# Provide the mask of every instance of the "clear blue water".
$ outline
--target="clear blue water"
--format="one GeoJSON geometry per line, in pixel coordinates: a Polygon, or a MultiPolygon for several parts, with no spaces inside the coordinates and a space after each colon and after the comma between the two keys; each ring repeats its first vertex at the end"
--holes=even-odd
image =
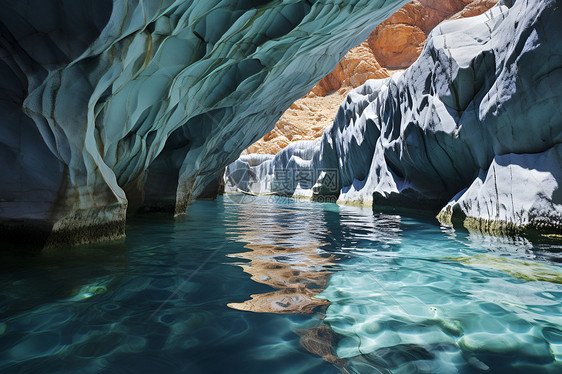
{"type": "Polygon", "coordinates": [[[470,373],[474,372],[519,373],[562,372],[562,323],[561,246],[556,244],[532,244],[523,239],[504,239],[471,235],[442,228],[432,219],[373,213],[368,209],[263,197],[245,202],[223,196],[217,201],[196,201],[190,208],[186,217],[174,220],[156,216],[140,217],[128,224],[126,241],[57,251],[36,256],[16,256],[3,253],[0,258],[0,372],[5,373],[332,373],[470,373]]]}

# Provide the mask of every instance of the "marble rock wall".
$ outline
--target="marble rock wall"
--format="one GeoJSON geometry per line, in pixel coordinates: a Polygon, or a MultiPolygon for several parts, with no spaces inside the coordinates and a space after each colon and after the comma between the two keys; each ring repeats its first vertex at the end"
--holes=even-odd
{"type": "Polygon", "coordinates": [[[480,16],[440,23],[430,34],[420,58],[407,70],[384,80],[372,80],[351,92],[341,107],[333,124],[318,141],[291,145],[271,159],[252,166],[248,161],[253,155],[245,156],[227,168],[227,178],[232,170],[247,178],[243,186],[230,181],[230,189],[245,189],[254,192],[312,196],[315,200],[325,196],[334,196],[343,202],[381,207],[442,210],[438,218],[443,222],[499,233],[540,230],[562,232],[562,166],[560,148],[562,141],[562,117],[560,111],[562,99],[562,7],[557,0],[518,0],[513,2],[503,1],[480,16]],[[291,183],[284,183],[291,169],[291,183]]]}
{"type": "Polygon", "coordinates": [[[126,213],[138,210],[157,210],[180,214],[193,197],[203,192],[242,151],[269,131],[284,111],[332,69],[347,51],[364,40],[375,27],[407,1],[400,0],[88,0],[22,0],[2,2],[0,16],[0,173],[0,230],[3,239],[21,243],[25,241],[36,247],[83,243],[123,236],[126,213]]]}

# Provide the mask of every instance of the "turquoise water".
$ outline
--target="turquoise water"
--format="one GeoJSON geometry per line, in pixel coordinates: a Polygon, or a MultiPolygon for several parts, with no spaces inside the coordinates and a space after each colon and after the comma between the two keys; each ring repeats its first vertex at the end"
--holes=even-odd
{"type": "Polygon", "coordinates": [[[0,373],[156,373],[418,373],[518,373],[562,372],[562,254],[562,246],[554,244],[533,244],[523,239],[503,239],[471,235],[440,227],[433,219],[374,213],[366,209],[265,197],[242,201],[227,196],[215,201],[196,201],[186,217],[174,220],[156,216],[138,218],[128,224],[126,241],[58,251],[36,256],[1,255],[0,262],[0,373]]]}

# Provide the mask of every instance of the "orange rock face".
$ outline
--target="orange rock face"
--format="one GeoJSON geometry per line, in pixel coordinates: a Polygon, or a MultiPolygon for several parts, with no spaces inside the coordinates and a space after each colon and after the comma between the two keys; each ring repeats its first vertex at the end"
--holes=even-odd
{"type": "Polygon", "coordinates": [[[312,140],[321,136],[325,128],[332,124],[340,105],[350,90],[361,85],[369,79],[382,79],[390,76],[390,72],[379,64],[366,41],[348,52],[332,72],[324,78],[304,97],[295,102],[283,115],[277,123],[274,129],[260,140],[247,149],[247,153],[275,154],[288,145],[291,141],[304,140],[312,140]]]}
{"type": "Polygon", "coordinates": [[[414,0],[406,5],[377,27],[367,40],[376,58],[381,65],[390,68],[406,68],[414,62],[422,51],[428,33],[442,21],[450,18],[461,12],[457,18],[480,14],[494,5],[496,1],[468,0],[414,0]]]}
{"type": "Polygon", "coordinates": [[[367,42],[363,43],[349,51],[339,63],[334,70],[320,81],[311,91],[314,95],[321,96],[325,96],[332,91],[338,90],[342,88],[354,88],[359,86],[369,79],[379,79],[389,77],[389,72],[379,64],[367,42]]]}
{"type": "Polygon", "coordinates": [[[369,79],[379,79],[389,77],[393,71],[403,70],[412,64],[420,54],[430,31],[444,20],[475,16],[481,14],[493,6],[498,0],[414,0],[400,9],[387,20],[380,24],[363,43],[349,51],[330,74],[323,78],[307,95],[296,102],[285,112],[271,132],[247,149],[247,153],[275,154],[292,142],[298,140],[311,140],[321,136],[325,128],[331,124],[341,103],[350,90],[359,86],[369,79]]]}
{"type": "Polygon", "coordinates": [[[377,59],[386,66],[397,68],[404,68],[412,64],[420,54],[424,44],[426,36],[419,27],[405,24],[392,24],[380,29],[377,33],[377,37],[370,41],[371,47],[376,55],[377,59]]]}
{"type": "Polygon", "coordinates": [[[497,0],[476,0],[471,2],[463,9],[451,17],[449,19],[455,19],[475,16],[479,15],[483,13],[489,9],[497,3],[497,0]]]}
{"type": "Polygon", "coordinates": [[[312,140],[321,136],[325,128],[332,124],[340,105],[345,98],[348,91],[345,87],[326,96],[317,96],[312,93],[298,100],[286,111],[277,123],[274,129],[260,140],[247,149],[247,153],[275,154],[287,146],[290,142],[300,140],[312,140]]]}

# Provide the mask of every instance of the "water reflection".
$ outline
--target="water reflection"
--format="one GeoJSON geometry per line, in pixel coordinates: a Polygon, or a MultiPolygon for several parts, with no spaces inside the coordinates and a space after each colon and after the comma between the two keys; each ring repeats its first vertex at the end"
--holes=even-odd
{"type": "Polygon", "coordinates": [[[238,204],[236,221],[229,233],[237,236],[238,240],[248,243],[243,247],[249,251],[228,255],[246,261],[237,263],[246,273],[250,274],[253,281],[268,285],[277,291],[251,295],[251,299],[239,303],[234,302],[227,304],[232,308],[254,312],[299,313],[310,314],[317,306],[326,305],[329,301],[315,297],[325,288],[330,275],[335,270],[339,269],[339,261],[364,251],[382,250],[390,251],[400,244],[401,221],[398,215],[373,215],[370,209],[361,209],[329,204],[313,203],[273,196],[264,201],[264,197],[249,204],[238,204]]]}
{"type": "Polygon", "coordinates": [[[302,330],[294,330],[300,337],[299,343],[308,351],[321,357],[326,361],[337,366],[341,370],[346,373],[345,368],[347,363],[347,359],[342,359],[334,355],[332,348],[334,337],[331,329],[324,325],[302,330]]]}
{"type": "Polygon", "coordinates": [[[83,251],[36,258],[0,257],[0,369],[1,373],[39,372],[62,373],[77,371],[88,373],[117,372],[213,373],[225,371],[236,373],[337,373],[436,372],[560,372],[562,357],[562,285],[545,280],[558,280],[561,245],[531,243],[523,239],[510,239],[471,235],[439,227],[432,219],[373,213],[368,209],[261,197],[250,203],[239,204],[228,200],[194,202],[185,218],[174,220],[150,216],[129,222],[127,241],[110,246],[87,246],[83,251]]]}
{"type": "MultiPolygon", "coordinates": [[[[241,268],[231,264],[248,260],[227,256],[248,251],[238,232],[239,207],[227,201],[194,202],[186,217],[174,220],[158,216],[140,217],[129,222],[126,241],[115,246],[91,245],[81,249],[90,255],[79,256],[76,251],[63,253],[58,257],[19,258],[11,255],[2,258],[0,278],[0,373],[38,372],[62,373],[79,371],[85,373],[124,372],[210,373],[228,371],[234,373],[304,373],[309,372],[334,373],[338,371],[333,365],[309,353],[299,345],[299,336],[293,332],[317,326],[320,322],[316,315],[246,313],[226,307],[228,302],[246,300],[249,295],[271,291],[270,286],[252,281],[241,268]]],[[[262,216],[246,226],[258,227],[271,218],[262,216]]],[[[309,250],[317,240],[304,245],[309,250]]],[[[312,289],[317,286],[312,280],[307,288],[312,289]]],[[[289,249],[287,253],[297,257],[296,252],[289,249]]]]}
{"type": "Polygon", "coordinates": [[[500,238],[460,232],[440,227],[429,217],[404,218],[398,215],[375,214],[367,210],[329,204],[311,206],[297,201],[293,205],[257,204],[239,207],[237,226],[239,238],[246,242],[245,251],[231,256],[248,261],[238,263],[253,280],[278,290],[252,295],[252,299],[228,305],[246,311],[284,313],[311,313],[321,298],[327,306],[320,325],[296,331],[304,348],[349,373],[380,372],[477,372],[490,370],[520,372],[555,372],[561,369],[562,335],[562,307],[559,301],[562,290],[559,285],[562,273],[556,263],[560,256],[556,245],[538,245],[522,238],[500,238]]]}
{"type": "Polygon", "coordinates": [[[334,338],[333,331],[321,322],[324,318],[324,311],[330,300],[317,297],[328,285],[330,275],[345,268],[339,265],[341,261],[347,261],[365,252],[382,251],[389,253],[400,249],[402,225],[400,216],[381,214],[374,216],[372,210],[272,197],[266,202],[258,200],[253,204],[242,204],[237,207],[236,224],[232,226],[232,232],[238,239],[247,243],[244,247],[247,251],[228,256],[247,261],[237,263],[255,282],[271,286],[275,291],[251,295],[251,299],[240,302],[232,302],[227,305],[238,310],[255,312],[311,314],[316,310],[319,325],[306,329],[298,329],[293,331],[300,336],[300,344],[308,351],[345,371],[347,361],[333,354],[334,338]]]}
{"type": "Polygon", "coordinates": [[[251,295],[251,299],[238,303],[234,301],[227,306],[240,310],[256,312],[291,313],[311,314],[318,306],[326,305],[327,301],[315,297],[325,286],[332,268],[338,260],[335,256],[321,249],[324,244],[321,233],[326,230],[322,214],[310,215],[310,203],[295,201],[290,205],[286,199],[271,197],[272,204],[244,204],[239,206],[235,230],[239,240],[247,243],[244,247],[247,251],[229,256],[246,261],[237,263],[246,273],[250,274],[253,281],[270,286],[274,291],[251,295]]]}
{"type": "Polygon", "coordinates": [[[325,257],[320,256],[317,246],[292,247],[287,248],[269,245],[249,244],[245,246],[251,251],[230,256],[242,259],[249,260],[249,262],[240,264],[246,273],[251,274],[251,279],[256,282],[265,284],[277,289],[277,291],[251,295],[251,299],[240,303],[229,303],[228,306],[235,309],[256,312],[291,313],[311,314],[317,307],[328,304],[326,300],[314,298],[317,294],[323,290],[327,282],[327,278],[331,271],[327,270],[333,263],[333,256],[325,257]]]}

